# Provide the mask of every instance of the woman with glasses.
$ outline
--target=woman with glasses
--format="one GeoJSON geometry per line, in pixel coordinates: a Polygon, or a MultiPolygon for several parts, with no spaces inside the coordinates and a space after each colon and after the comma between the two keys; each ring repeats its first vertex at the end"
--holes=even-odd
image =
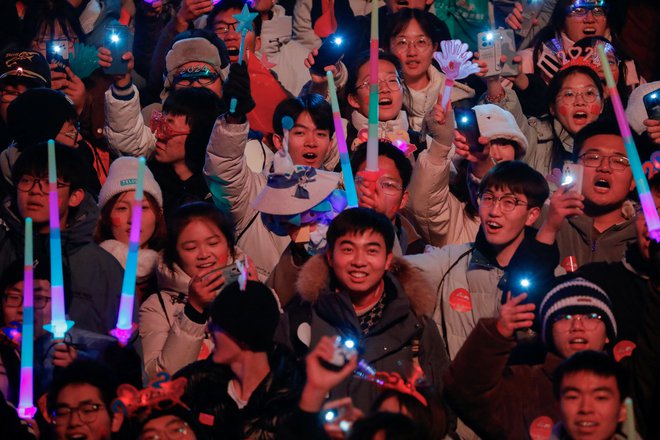
{"type": "MultiPolygon", "coordinates": [[[[438,33],[434,26],[434,17],[430,13],[417,9],[404,8],[390,19],[387,34],[388,51],[396,56],[401,62],[404,81],[410,93],[404,95],[403,103],[412,129],[420,132],[424,116],[435,104],[444,87],[445,75],[436,67],[432,64],[434,51],[438,51],[438,33]]],[[[455,82],[451,95],[452,102],[475,97],[475,92],[470,87],[459,82],[455,82]]]]}
{"type": "MultiPolygon", "coordinates": [[[[378,80],[379,86],[378,137],[387,139],[404,150],[407,155],[415,152],[415,157],[425,146],[425,142],[418,132],[412,129],[408,122],[407,115],[403,108],[403,100],[408,91],[402,80],[400,60],[392,54],[380,51],[379,53],[378,80]]],[[[367,140],[368,117],[369,107],[370,70],[369,52],[362,52],[353,66],[349,68],[349,75],[346,87],[347,102],[350,107],[350,116],[347,128],[347,143],[353,151],[361,143],[367,140]]]]}

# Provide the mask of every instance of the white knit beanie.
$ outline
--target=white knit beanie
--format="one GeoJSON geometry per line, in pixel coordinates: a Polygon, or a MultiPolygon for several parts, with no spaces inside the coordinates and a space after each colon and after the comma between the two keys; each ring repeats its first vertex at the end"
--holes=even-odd
{"type": "MultiPolygon", "coordinates": [[[[99,200],[98,205],[101,210],[108,201],[118,194],[129,191],[134,191],[136,188],[138,168],[138,158],[134,157],[125,156],[114,160],[110,166],[107,178],[99,194],[99,200]]],[[[154,197],[161,208],[163,204],[162,192],[159,186],[149,168],[145,167],[145,172],[143,185],[144,191],[154,197]]]]}
{"type": "Polygon", "coordinates": [[[627,120],[635,132],[640,135],[648,129],[643,123],[644,120],[649,119],[649,117],[643,103],[643,97],[647,94],[653,91],[660,89],[660,81],[656,81],[648,83],[641,84],[631,92],[629,96],[627,106],[625,111],[627,120]]]}
{"type": "Polygon", "coordinates": [[[517,156],[523,157],[528,147],[528,143],[525,136],[518,126],[513,115],[509,112],[493,104],[485,104],[472,107],[476,114],[480,135],[489,139],[508,139],[516,142],[522,151],[516,151],[517,156]]]}

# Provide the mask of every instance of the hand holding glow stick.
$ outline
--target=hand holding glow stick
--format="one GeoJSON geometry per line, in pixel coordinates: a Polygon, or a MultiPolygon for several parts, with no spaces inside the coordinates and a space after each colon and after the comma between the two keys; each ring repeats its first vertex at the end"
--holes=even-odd
{"type": "Polygon", "coordinates": [[[20,384],[19,393],[18,412],[20,418],[27,419],[32,419],[36,412],[33,399],[33,361],[34,329],[33,261],[33,250],[32,219],[28,217],[25,221],[24,267],[23,310],[23,319],[21,351],[20,384]]]}
{"type": "MultiPolygon", "coordinates": [[[[243,8],[240,14],[234,14],[233,17],[239,22],[235,31],[241,33],[241,40],[239,48],[239,57],[238,61],[239,65],[243,63],[245,39],[246,38],[247,32],[252,30],[252,21],[257,17],[258,13],[254,12],[254,13],[249,12],[247,4],[244,4],[243,8]]],[[[236,98],[232,97],[230,104],[230,114],[235,113],[237,104],[236,98]]]]}
{"type": "Polygon", "coordinates": [[[328,71],[326,74],[328,79],[329,91],[333,115],[333,120],[335,128],[335,135],[337,142],[344,184],[346,190],[347,202],[348,208],[358,207],[358,199],[352,170],[345,136],[340,113],[336,91],[336,87],[332,72],[328,71]]]}
{"type": "Polygon", "coordinates": [[[74,321],[66,320],[63,281],[62,254],[61,245],[57,179],[55,148],[54,140],[48,140],[48,170],[49,192],[49,224],[50,246],[51,282],[51,306],[52,310],[51,317],[51,323],[43,327],[53,334],[53,339],[63,339],[68,329],[74,325],[74,321]]]}
{"type": "Polygon", "coordinates": [[[110,333],[113,336],[118,339],[120,345],[126,346],[137,325],[132,322],[133,311],[135,299],[135,288],[137,276],[138,257],[140,242],[140,235],[143,205],[143,190],[146,162],[144,157],[138,157],[138,169],[135,194],[133,202],[130,234],[129,241],[129,247],[123,281],[120,305],[116,326],[110,333]]]}
{"type": "MultiPolygon", "coordinates": [[[[604,68],[603,71],[605,75],[607,86],[620,130],[625,145],[628,158],[648,229],[650,238],[660,242],[660,219],[657,212],[654,200],[644,173],[636,146],[631,134],[629,125],[626,118],[625,112],[610,68],[604,68]]],[[[600,59],[603,66],[609,66],[609,62],[603,44],[599,44],[597,48],[600,59]]]]}
{"type": "Polygon", "coordinates": [[[468,45],[458,40],[446,40],[440,42],[441,48],[441,52],[435,52],[433,56],[439,64],[441,69],[446,76],[445,85],[442,95],[442,108],[446,109],[454,82],[454,80],[463,79],[472,74],[479,72],[479,65],[471,61],[473,53],[468,50],[468,45]]]}

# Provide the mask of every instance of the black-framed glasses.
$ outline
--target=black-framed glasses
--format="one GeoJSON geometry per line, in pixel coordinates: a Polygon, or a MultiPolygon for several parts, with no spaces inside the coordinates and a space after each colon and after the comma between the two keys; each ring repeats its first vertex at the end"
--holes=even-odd
{"type": "Polygon", "coordinates": [[[237,28],[238,22],[231,23],[221,22],[220,23],[219,22],[214,28],[215,33],[221,35],[225,35],[231,30],[235,32],[237,28]]]}
{"type": "Polygon", "coordinates": [[[82,423],[88,424],[94,422],[98,416],[99,411],[104,407],[104,404],[98,403],[87,402],[75,407],[70,407],[65,405],[59,406],[52,412],[52,420],[53,424],[61,424],[69,422],[73,414],[77,412],[82,423]]]}
{"type": "Polygon", "coordinates": [[[479,204],[485,208],[489,208],[493,207],[499,202],[500,208],[503,212],[511,212],[518,206],[527,206],[527,203],[523,201],[512,195],[505,195],[500,197],[496,197],[493,193],[486,192],[481,195],[479,199],[479,204]]]}
{"type": "Polygon", "coordinates": [[[601,166],[603,159],[608,159],[609,166],[612,170],[621,171],[625,170],[630,167],[630,163],[628,158],[624,156],[618,155],[612,155],[606,156],[595,153],[586,153],[579,156],[579,159],[585,167],[593,168],[597,168],[601,166]]]}
{"type": "MultiPolygon", "coordinates": [[[[17,190],[24,192],[31,192],[35,185],[38,185],[39,190],[43,193],[49,193],[49,184],[47,178],[36,178],[28,175],[24,175],[19,180],[16,185],[17,190]]],[[[57,180],[57,189],[64,188],[71,185],[64,182],[57,180]]]]}
{"type": "Polygon", "coordinates": [[[394,43],[394,50],[399,53],[403,52],[410,48],[411,46],[419,50],[425,50],[429,49],[432,45],[431,39],[425,36],[419,36],[413,38],[399,37],[395,38],[394,43]]]}
{"type": "Polygon", "coordinates": [[[573,6],[568,8],[567,13],[568,17],[576,17],[580,18],[585,17],[590,10],[593,16],[594,17],[601,17],[605,16],[607,12],[607,8],[600,6],[589,7],[579,6],[573,6]]]}
{"type": "MultiPolygon", "coordinates": [[[[15,308],[23,306],[24,302],[24,296],[17,294],[10,293],[4,295],[3,299],[6,307],[15,308]]],[[[45,308],[47,304],[51,301],[51,297],[42,296],[40,295],[33,295],[33,305],[35,310],[40,310],[45,308]]]]}
{"type": "Polygon", "coordinates": [[[148,429],[146,432],[141,433],[137,440],[173,440],[180,439],[188,433],[189,425],[185,421],[178,419],[180,420],[173,420],[166,424],[163,430],[148,429]]]}
{"type": "MultiPolygon", "coordinates": [[[[379,85],[383,83],[386,88],[392,91],[400,90],[401,86],[401,82],[398,76],[394,75],[378,81],[379,85]]],[[[366,79],[361,83],[356,86],[356,90],[359,90],[363,88],[368,88],[370,85],[370,79],[366,79]]]]}
{"type": "Polygon", "coordinates": [[[564,314],[555,318],[554,323],[554,327],[561,332],[568,332],[573,326],[576,321],[580,321],[584,329],[590,331],[595,330],[600,322],[602,322],[602,316],[596,313],[590,313],[588,314],[564,314]]]}

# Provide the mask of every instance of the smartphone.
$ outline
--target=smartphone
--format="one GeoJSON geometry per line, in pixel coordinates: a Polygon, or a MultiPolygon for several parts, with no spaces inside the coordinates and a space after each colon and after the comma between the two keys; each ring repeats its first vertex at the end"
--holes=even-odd
{"type": "Polygon", "coordinates": [[[479,152],[483,151],[483,145],[479,143],[478,139],[480,136],[480,132],[476,113],[473,109],[455,108],[454,113],[457,129],[465,137],[471,151],[475,152],[479,152]]]}
{"type": "Polygon", "coordinates": [[[350,419],[354,419],[354,407],[351,398],[348,397],[328,402],[323,407],[322,415],[324,424],[332,431],[336,431],[338,430],[344,433],[348,432],[351,428],[353,423],[350,419]]]}
{"type": "Polygon", "coordinates": [[[498,29],[485,32],[478,33],[477,38],[479,55],[479,59],[487,63],[488,69],[486,76],[502,75],[507,76],[514,76],[518,74],[518,68],[513,62],[513,58],[516,54],[516,48],[513,30],[498,29]],[[506,55],[506,62],[501,64],[501,57],[506,55]]]}
{"type": "Polygon", "coordinates": [[[519,0],[523,8],[522,16],[523,20],[521,24],[522,29],[514,31],[516,34],[524,38],[528,35],[531,30],[532,26],[533,20],[537,18],[543,6],[544,0],[519,0]]]}
{"type": "Polygon", "coordinates": [[[562,186],[571,186],[571,190],[582,194],[584,168],[582,164],[569,163],[564,165],[562,173],[562,186]]]}
{"type": "Polygon", "coordinates": [[[224,287],[238,280],[238,278],[240,275],[240,271],[235,263],[230,265],[229,265],[222,268],[222,274],[225,280],[224,287]]]}
{"type": "Polygon", "coordinates": [[[321,76],[325,76],[325,67],[337,64],[344,56],[347,45],[347,41],[345,37],[341,35],[333,34],[328,36],[319,48],[316,56],[314,59],[314,65],[309,69],[313,72],[321,76]]]}
{"type": "Polygon", "coordinates": [[[104,73],[111,75],[119,75],[127,73],[128,69],[128,62],[121,57],[127,52],[131,51],[133,40],[129,27],[117,24],[105,27],[105,40],[104,47],[110,51],[112,58],[112,63],[109,68],[104,68],[104,73]]]}
{"type": "Polygon", "coordinates": [[[644,96],[643,99],[644,106],[648,115],[650,119],[660,120],[660,89],[656,89],[656,90],[649,93],[644,96]]]}
{"type": "Polygon", "coordinates": [[[48,40],[46,47],[46,55],[48,63],[51,64],[55,63],[57,66],[54,70],[64,72],[65,68],[69,66],[69,41],[66,39],[48,40]]]}

